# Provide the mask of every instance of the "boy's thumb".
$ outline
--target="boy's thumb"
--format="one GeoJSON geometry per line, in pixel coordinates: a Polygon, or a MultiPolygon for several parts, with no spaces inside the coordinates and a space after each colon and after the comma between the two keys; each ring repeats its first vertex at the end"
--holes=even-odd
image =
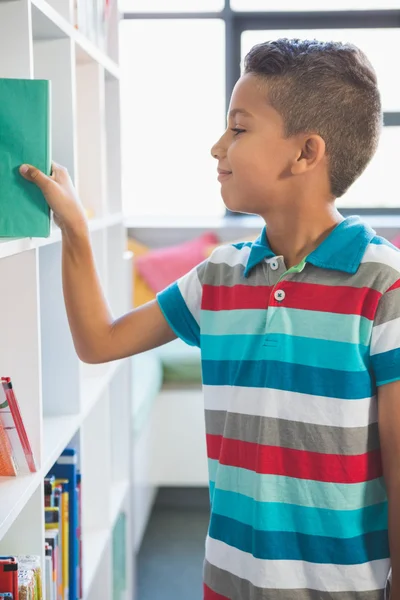
{"type": "Polygon", "coordinates": [[[25,164],[20,167],[20,172],[23,177],[29,181],[34,183],[44,192],[48,190],[49,186],[53,183],[52,179],[48,177],[41,171],[35,167],[25,164]]]}

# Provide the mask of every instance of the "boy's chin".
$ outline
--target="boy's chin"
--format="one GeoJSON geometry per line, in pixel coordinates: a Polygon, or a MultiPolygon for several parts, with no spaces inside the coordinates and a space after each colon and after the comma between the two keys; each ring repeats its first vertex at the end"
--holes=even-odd
{"type": "Polygon", "coordinates": [[[254,212],[248,204],[242,198],[238,198],[231,194],[228,194],[221,191],[222,198],[225,206],[229,211],[237,213],[250,214],[254,214],[254,212]]]}

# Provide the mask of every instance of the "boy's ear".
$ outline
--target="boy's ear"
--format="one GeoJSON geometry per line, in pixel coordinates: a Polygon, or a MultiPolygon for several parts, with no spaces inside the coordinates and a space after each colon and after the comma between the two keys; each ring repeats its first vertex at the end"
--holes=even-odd
{"type": "Polygon", "coordinates": [[[292,166],[292,174],[296,175],[304,173],[316,167],[324,157],[326,152],[326,147],[324,139],[319,134],[308,134],[307,136],[303,136],[301,140],[301,146],[297,153],[296,158],[292,166]]]}

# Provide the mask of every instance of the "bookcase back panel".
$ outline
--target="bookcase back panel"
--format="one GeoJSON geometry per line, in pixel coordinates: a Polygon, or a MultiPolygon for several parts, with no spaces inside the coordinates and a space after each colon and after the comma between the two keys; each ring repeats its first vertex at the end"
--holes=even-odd
{"type": "Polygon", "coordinates": [[[33,72],[32,49],[32,34],[31,11],[30,3],[26,0],[20,0],[17,2],[0,2],[0,77],[19,78],[31,78],[33,72]]]}
{"type": "Polygon", "coordinates": [[[79,372],[79,364],[74,347],[68,323],[63,299],[61,269],[61,242],[39,248],[40,292],[41,336],[41,349],[43,369],[43,410],[45,416],[63,415],[79,413],[80,407],[80,401],[79,387],[80,383],[79,372]]]}
{"type": "Polygon", "coordinates": [[[101,217],[106,214],[106,176],[105,153],[105,125],[104,72],[102,67],[87,57],[84,62],[77,62],[76,74],[77,96],[78,181],[78,189],[80,197],[90,216],[101,217]]]}
{"type": "Polygon", "coordinates": [[[73,44],[69,38],[56,40],[44,41],[40,40],[34,42],[34,78],[51,80],[52,112],[52,159],[67,168],[73,181],[76,177],[76,157],[74,105],[75,97],[73,81],[75,74],[75,66],[73,54],[73,44]]]}
{"type": "Polygon", "coordinates": [[[119,82],[114,78],[106,76],[105,81],[105,107],[106,129],[107,193],[107,212],[114,213],[122,212],[122,196],[121,173],[121,140],[120,117],[120,105],[119,82]]]}
{"type": "Polygon", "coordinates": [[[1,333],[0,356],[1,376],[11,377],[14,389],[29,438],[35,455],[39,462],[41,457],[41,375],[40,334],[37,326],[39,319],[38,266],[36,249],[8,257],[0,260],[0,277],[3,287],[3,292],[0,298],[0,329],[1,333]]]}

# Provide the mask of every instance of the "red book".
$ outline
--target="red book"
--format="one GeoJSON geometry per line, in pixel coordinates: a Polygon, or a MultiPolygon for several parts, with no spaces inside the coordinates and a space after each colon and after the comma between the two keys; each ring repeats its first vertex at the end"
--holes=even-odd
{"type": "Polygon", "coordinates": [[[0,592],[13,594],[13,598],[18,598],[18,564],[16,558],[12,557],[7,557],[5,558],[0,558],[0,592]]]}
{"type": "Polygon", "coordinates": [[[3,390],[3,397],[0,401],[0,419],[7,434],[11,445],[15,461],[17,465],[17,469],[23,471],[27,466],[30,472],[36,472],[37,468],[30,443],[24,426],[18,402],[15,395],[10,377],[1,377],[1,382],[0,391],[3,390]]]}

